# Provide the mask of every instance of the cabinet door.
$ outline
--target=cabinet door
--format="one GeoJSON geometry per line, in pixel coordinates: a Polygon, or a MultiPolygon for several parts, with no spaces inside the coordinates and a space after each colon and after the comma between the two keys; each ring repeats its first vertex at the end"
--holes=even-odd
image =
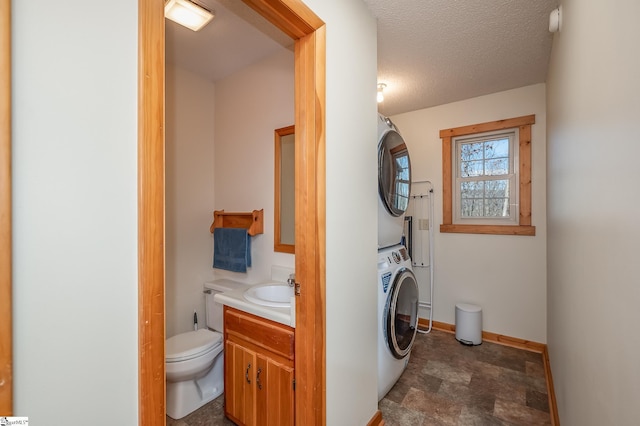
{"type": "Polygon", "coordinates": [[[293,382],[294,376],[292,367],[279,363],[268,357],[258,353],[257,358],[256,383],[256,412],[259,425],[272,426],[285,426],[294,424],[294,401],[293,382]]]}
{"type": "Polygon", "coordinates": [[[255,416],[256,412],[255,407],[255,381],[257,365],[256,360],[256,353],[246,348],[231,341],[227,341],[225,347],[225,357],[227,357],[225,365],[225,411],[228,416],[244,425],[251,426],[256,424],[255,416]]]}

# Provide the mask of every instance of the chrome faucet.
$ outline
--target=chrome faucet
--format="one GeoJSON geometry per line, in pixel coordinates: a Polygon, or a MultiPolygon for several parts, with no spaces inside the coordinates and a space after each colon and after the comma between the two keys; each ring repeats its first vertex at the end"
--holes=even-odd
{"type": "Polygon", "coordinates": [[[291,287],[293,287],[295,284],[295,272],[294,274],[290,274],[288,279],[287,280],[288,285],[291,287]]]}

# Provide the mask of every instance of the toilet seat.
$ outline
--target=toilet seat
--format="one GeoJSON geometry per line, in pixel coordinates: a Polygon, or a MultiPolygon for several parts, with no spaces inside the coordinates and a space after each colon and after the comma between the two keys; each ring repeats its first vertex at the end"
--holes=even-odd
{"type": "Polygon", "coordinates": [[[165,349],[166,353],[165,357],[167,362],[175,362],[186,361],[204,355],[209,352],[213,351],[217,347],[222,344],[222,334],[205,329],[201,329],[196,331],[190,331],[173,336],[167,339],[165,349]]]}

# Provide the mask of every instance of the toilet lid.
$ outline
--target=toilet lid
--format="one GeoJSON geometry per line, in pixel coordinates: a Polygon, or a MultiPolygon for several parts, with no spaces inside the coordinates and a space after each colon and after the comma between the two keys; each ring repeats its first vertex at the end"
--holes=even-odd
{"type": "Polygon", "coordinates": [[[222,339],[222,334],[205,329],[182,333],[171,337],[166,340],[165,350],[166,352],[166,360],[170,362],[180,361],[190,359],[196,357],[201,354],[209,351],[221,343],[222,339]]]}

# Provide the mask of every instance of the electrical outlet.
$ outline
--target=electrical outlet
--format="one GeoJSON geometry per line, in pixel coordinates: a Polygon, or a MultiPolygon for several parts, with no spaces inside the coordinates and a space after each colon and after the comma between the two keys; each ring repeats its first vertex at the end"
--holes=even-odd
{"type": "Polygon", "coordinates": [[[418,224],[418,229],[421,230],[429,230],[429,219],[419,219],[418,224]]]}

